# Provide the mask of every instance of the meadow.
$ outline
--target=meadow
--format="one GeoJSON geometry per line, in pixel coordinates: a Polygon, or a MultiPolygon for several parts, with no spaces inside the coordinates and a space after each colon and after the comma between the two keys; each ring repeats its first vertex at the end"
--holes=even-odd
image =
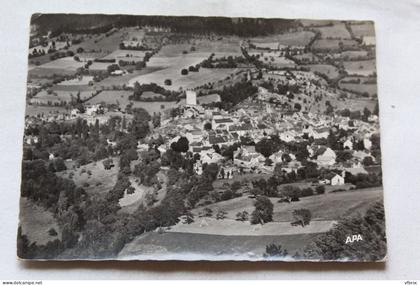
{"type": "Polygon", "coordinates": [[[278,236],[241,236],[237,235],[233,236],[209,234],[200,234],[184,233],[166,232],[162,233],[152,232],[147,232],[126,245],[119,254],[117,258],[129,260],[131,259],[142,260],[146,260],[151,258],[155,260],[164,259],[173,259],[196,260],[210,259],[225,260],[237,260],[252,259],[257,260],[262,259],[266,246],[273,243],[281,245],[289,251],[292,255],[303,248],[316,238],[319,234],[286,235],[278,236]]]}
{"type": "Polygon", "coordinates": [[[375,31],[374,27],[373,22],[363,22],[365,23],[355,24],[357,23],[351,24],[351,29],[353,33],[356,37],[371,36],[375,36],[375,31]]]}
{"type": "Polygon", "coordinates": [[[366,60],[364,61],[347,61],[343,62],[346,72],[350,75],[356,75],[367,76],[371,75],[376,72],[376,61],[374,60],[366,60]]]}
{"type": "Polygon", "coordinates": [[[318,50],[327,50],[325,49],[334,50],[339,50],[340,48],[340,41],[343,45],[343,49],[350,49],[357,48],[358,44],[355,40],[347,39],[317,39],[312,46],[313,49],[318,50]]]}
{"type": "Polygon", "coordinates": [[[38,245],[44,245],[51,241],[57,239],[61,240],[61,231],[59,225],[54,217],[53,213],[46,210],[42,207],[37,205],[32,201],[26,198],[21,197],[20,202],[20,209],[21,213],[25,213],[24,215],[20,215],[20,223],[22,227],[22,233],[28,237],[30,243],[34,242],[38,245]],[[49,234],[49,229],[54,229],[58,235],[54,236],[49,234]]]}
{"type": "Polygon", "coordinates": [[[351,38],[350,34],[346,28],[344,23],[339,22],[335,22],[332,26],[326,26],[314,28],[316,30],[320,32],[323,39],[329,38],[342,39],[349,39],[351,38]]]}
{"type": "Polygon", "coordinates": [[[255,37],[250,39],[251,43],[255,44],[256,46],[267,47],[272,46],[276,49],[278,45],[289,45],[304,46],[308,44],[315,35],[312,31],[299,31],[298,32],[278,34],[270,36],[264,37],[255,37]]]}
{"type": "Polygon", "coordinates": [[[325,75],[330,79],[333,79],[339,76],[338,70],[335,66],[326,64],[312,64],[310,65],[304,65],[304,67],[306,67],[310,69],[310,71],[314,72],[318,72],[325,75]]]}

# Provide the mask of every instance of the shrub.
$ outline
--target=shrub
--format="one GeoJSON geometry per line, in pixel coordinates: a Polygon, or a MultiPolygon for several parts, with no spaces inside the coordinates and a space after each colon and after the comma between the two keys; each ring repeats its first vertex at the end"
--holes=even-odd
{"type": "Polygon", "coordinates": [[[305,225],[309,225],[310,222],[312,217],[310,210],[306,209],[298,209],[293,211],[293,216],[295,220],[295,221],[291,223],[295,225],[300,224],[303,228],[305,225]]]}
{"type": "Polygon", "coordinates": [[[58,234],[54,228],[50,228],[48,232],[50,236],[57,236],[58,234]]]}
{"type": "Polygon", "coordinates": [[[216,219],[218,220],[223,219],[221,220],[225,219],[227,212],[223,210],[219,210],[216,215],[216,219]]]}
{"type": "Polygon", "coordinates": [[[213,211],[211,209],[206,207],[205,209],[204,207],[204,216],[207,217],[211,217],[213,215],[213,211]]]}
{"type": "Polygon", "coordinates": [[[315,189],[317,194],[324,194],[325,192],[325,187],[324,185],[320,185],[315,188],[317,189],[315,189]]]}
{"type": "Polygon", "coordinates": [[[172,80],[170,79],[165,79],[164,84],[168,86],[172,85],[172,80]]]}
{"type": "Polygon", "coordinates": [[[314,195],[314,192],[312,188],[310,187],[302,189],[301,196],[304,197],[310,196],[314,195]]]}
{"type": "Polygon", "coordinates": [[[288,251],[286,249],[282,249],[282,245],[270,244],[266,246],[266,250],[264,254],[264,257],[284,257],[288,255],[288,251]]]}
{"type": "Polygon", "coordinates": [[[188,75],[188,70],[186,69],[182,69],[181,71],[181,75],[188,75]]]}
{"type": "Polygon", "coordinates": [[[232,191],[228,189],[229,190],[225,190],[222,194],[220,198],[221,198],[221,200],[225,201],[233,198],[234,196],[233,192],[232,191]]]}
{"type": "Polygon", "coordinates": [[[249,217],[249,213],[246,211],[241,211],[243,212],[238,212],[236,215],[236,220],[241,221],[247,221],[249,217]]]}

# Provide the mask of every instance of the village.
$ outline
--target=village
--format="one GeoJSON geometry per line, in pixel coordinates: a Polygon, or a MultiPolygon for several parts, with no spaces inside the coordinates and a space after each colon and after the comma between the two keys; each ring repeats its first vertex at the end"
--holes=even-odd
{"type": "Polygon", "coordinates": [[[371,22],[320,21],[284,22],[285,30],[278,34],[247,36],[177,31],[166,24],[159,26],[122,23],[83,34],[59,31],[36,37],[42,26],[33,25],[31,41],[24,140],[21,207],[25,209],[21,217],[20,238],[25,240],[22,251],[29,259],[50,255],[56,258],[104,258],[112,256],[124,259],[148,258],[147,246],[160,247],[154,254],[164,257],[166,253],[177,254],[183,250],[245,259],[308,257],[314,236],[324,237],[346,218],[355,218],[370,212],[371,206],[382,201],[382,179],[378,106],[374,60],[375,45],[371,22]],[[48,215],[48,223],[33,222],[30,217],[48,215]],[[290,253],[270,253],[280,244],[290,253]],[[183,240],[190,240],[189,248],[184,248],[183,240]],[[98,233],[102,235],[99,242],[92,237],[98,233]],[[233,243],[239,239],[237,247],[223,245],[233,243]],[[242,244],[249,248],[238,250],[242,244]]]}

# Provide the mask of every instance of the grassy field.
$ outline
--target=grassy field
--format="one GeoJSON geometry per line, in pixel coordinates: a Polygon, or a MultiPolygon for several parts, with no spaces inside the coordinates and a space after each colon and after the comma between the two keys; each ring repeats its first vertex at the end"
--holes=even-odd
{"type": "Polygon", "coordinates": [[[303,46],[308,44],[315,34],[310,31],[299,31],[299,32],[279,34],[265,37],[255,37],[250,39],[251,43],[255,44],[257,46],[266,46],[263,44],[268,44],[269,46],[273,45],[273,48],[277,48],[278,45],[292,45],[303,46]]]}
{"type": "Polygon", "coordinates": [[[356,37],[371,36],[375,36],[375,32],[373,22],[364,22],[366,23],[356,24],[352,24],[351,27],[353,33],[356,37]]]}
{"type": "Polygon", "coordinates": [[[95,162],[73,169],[68,169],[64,171],[55,173],[59,176],[65,178],[69,178],[69,174],[73,173],[73,178],[71,178],[78,187],[82,187],[90,194],[99,195],[103,195],[113,188],[117,180],[118,172],[119,171],[118,160],[114,157],[114,164],[116,165],[109,170],[105,170],[102,161],[95,162]],[[88,173],[89,170],[92,174],[90,176],[88,173]],[[81,171],[84,169],[86,171],[81,171]]]}
{"type": "Polygon", "coordinates": [[[340,82],[339,84],[340,88],[344,88],[345,89],[363,93],[366,92],[371,96],[375,94],[377,94],[377,85],[375,84],[364,84],[348,83],[344,83],[340,82]]]}
{"type": "Polygon", "coordinates": [[[30,243],[34,242],[38,245],[44,245],[50,241],[57,239],[61,239],[61,231],[52,213],[37,205],[32,201],[28,199],[21,197],[20,202],[20,224],[22,228],[22,234],[27,235],[30,243]],[[52,228],[56,230],[58,236],[52,236],[47,232],[52,228]]]}
{"type": "Polygon", "coordinates": [[[328,38],[348,39],[352,38],[351,37],[348,31],[345,26],[345,24],[340,22],[337,22],[332,25],[334,26],[327,26],[316,28],[314,29],[321,33],[321,37],[325,39],[328,38]]]}
{"type": "Polygon", "coordinates": [[[318,72],[323,74],[327,76],[328,78],[333,79],[339,76],[338,70],[335,66],[326,64],[313,64],[311,65],[305,65],[305,67],[307,67],[313,72],[318,72]]]}
{"type": "MultiPolygon", "coordinates": [[[[326,221],[337,220],[358,213],[363,213],[371,202],[382,200],[383,191],[379,188],[371,188],[373,189],[353,190],[344,192],[330,193],[301,198],[300,201],[291,203],[278,203],[279,198],[270,198],[274,206],[274,211],[273,220],[276,222],[289,222],[293,219],[292,214],[293,210],[301,208],[311,209],[313,220],[328,220],[326,221]]],[[[227,218],[235,219],[237,212],[246,210],[250,214],[254,209],[254,199],[245,196],[205,206],[211,209],[216,213],[220,209],[227,212],[227,218]]],[[[192,211],[195,215],[206,207],[200,207],[192,211]]]]}
{"type": "Polygon", "coordinates": [[[211,259],[226,260],[233,260],[252,259],[257,260],[262,258],[265,251],[265,247],[269,244],[280,244],[285,248],[293,255],[296,251],[301,249],[308,244],[318,236],[318,234],[288,235],[280,236],[233,236],[181,233],[168,232],[160,234],[156,232],[151,232],[141,235],[123,248],[118,257],[122,259],[170,259],[205,260],[211,259]]]}
{"type": "Polygon", "coordinates": [[[80,62],[73,59],[73,57],[63,57],[49,62],[39,66],[38,68],[45,69],[60,69],[72,71],[76,71],[76,69],[83,66],[85,64],[82,62],[80,62]]]}
{"type": "Polygon", "coordinates": [[[145,51],[129,50],[122,50],[118,49],[109,54],[102,58],[105,59],[115,59],[117,63],[119,60],[134,61],[139,61],[143,60],[145,53],[145,51]]]}
{"type": "Polygon", "coordinates": [[[68,114],[71,112],[64,107],[54,106],[44,106],[30,105],[26,105],[25,114],[25,116],[35,116],[45,114],[43,115],[62,114],[68,114]]]}
{"type": "Polygon", "coordinates": [[[63,81],[57,84],[59,86],[79,86],[88,85],[89,83],[89,82],[93,81],[93,76],[82,76],[81,78],[77,78],[66,80],[63,81]]]}
{"type": "Polygon", "coordinates": [[[78,90],[78,88],[74,88],[74,90],[53,90],[51,94],[50,94],[45,90],[43,90],[36,94],[30,101],[34,104],[48,104],[49,101],[53,104],[63,102],[71,102],[72,98],[76,99],[78,92],[80,95],[80,99],[84,100],[91,97],[94,93],[96,91],[92,89],[88,90],[78,90]]]}
{"type": "Polygon", "coordinates": [[[318,39],[320,40],[316,40],[312,46],[315,49],[322,49],[339,50],[340,48],[340,42],[344,43],[343,44],[343,48],[354,48],[358,46],[358,44],[355,40],[347,39],[341,39],[343,40],[335,39],[318,39]]]}
{"type": "Polygon", "coordinates": [[[122,108],[123,108],[130,103],[129,99],[128,99],[133,93],[132,91],[122,90],[105,90],[100,93],[86,102],[89,104],[93,104],[91,105],[103,103],[108,104],[115,104],[119,103],[122,108]]]}
{"type": "Polygon", "coordinates": [[[343,62],[346,72],[350,75],[355,75],[368,76],[376,72],[376,61],[374,60],[367,60],[363,61],[351,61],[343,62]]]}

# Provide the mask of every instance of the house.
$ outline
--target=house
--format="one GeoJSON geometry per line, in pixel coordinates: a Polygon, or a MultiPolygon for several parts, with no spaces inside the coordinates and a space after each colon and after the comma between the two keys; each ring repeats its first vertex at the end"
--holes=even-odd
{"type": "Polygon", "coordinates": [[[364,138],[363,141],[364,148],[367,150],[370,150],[372,146],[372,143],[370,139],[366,138],[364,138]]]}
{"type": "Polygon", "coordinates": [[[347,139],[343,144],[343,148],[346,149],[352,150],[353,148],[353,142],[349,139],[347,139]]]}
{"type": "Polygon", "coordinates": [[[345,181],[344,177],[338,174],[335,175],[335,176],[331,178],[331,180],[330,184],[333,186],[340,185],[344,185],[345,183],[345,181]]]}
{"type": "Polygon", "coordinates": [[[338,173],[331,172],[325,175],[323,179],[319,180],[319,184],[336,186],[339,185],[344,185],[345,183],[345,178],[344,180],[345,174],[344,170],[342,173],[342,175],[336,174],[338,173]]]}
{"type": "Polygon", "coordinates": [[[317,156],[316,162],[321,166],[330,166],[335,164],[336,155],[334,151],[330,148],[322,148],[318,150],[316,154],[317,156]]]}

